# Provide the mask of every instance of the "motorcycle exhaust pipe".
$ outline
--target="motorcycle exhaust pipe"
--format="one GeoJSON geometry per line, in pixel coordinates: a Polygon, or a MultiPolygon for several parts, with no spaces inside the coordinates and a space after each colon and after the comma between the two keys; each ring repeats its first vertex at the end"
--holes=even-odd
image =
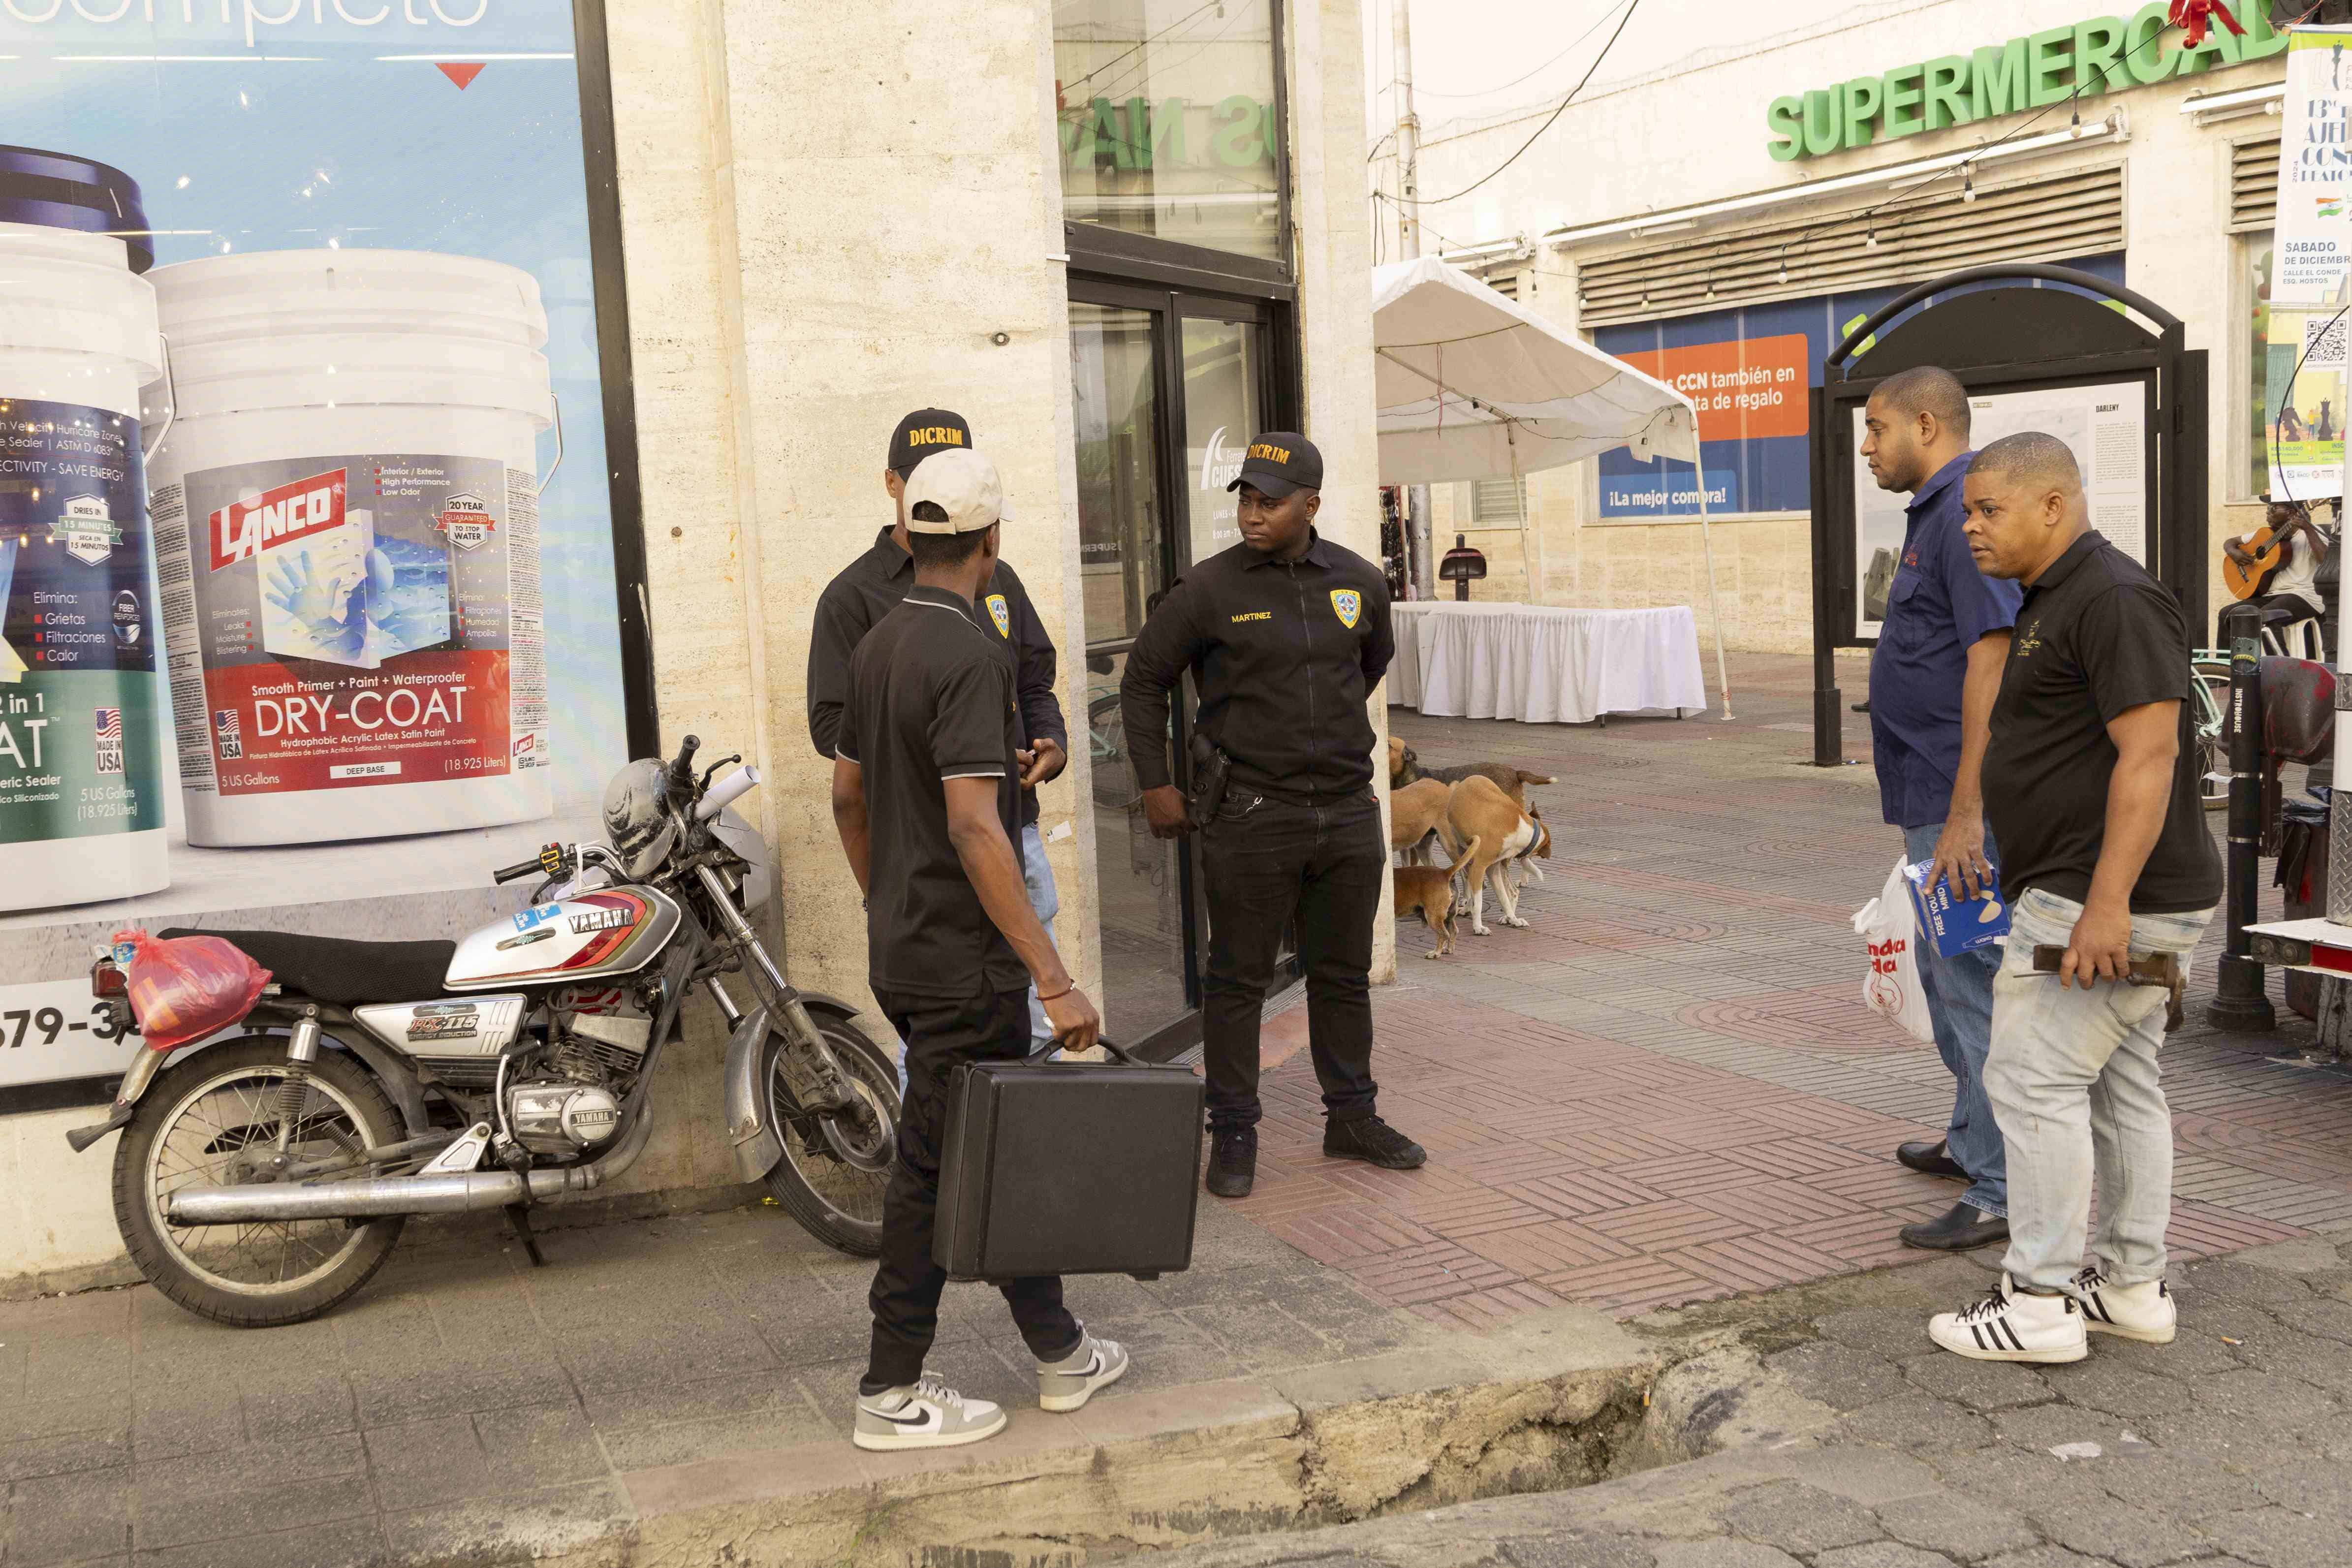
{"type": "Polygon", "coordinates": [[[327,1182],[305,1185],[260,1184],[184,1188],[167,1195],[164,1205],[165,1223],[179,1226],[456,1213],[544,1201],[567,1193],[586,1192],[621,1176],[635,1163],[650,1137],[652,1119],[649,1102],[614,1151],[589,1165],[520,1173],[500,1171],[327,1182]]]}

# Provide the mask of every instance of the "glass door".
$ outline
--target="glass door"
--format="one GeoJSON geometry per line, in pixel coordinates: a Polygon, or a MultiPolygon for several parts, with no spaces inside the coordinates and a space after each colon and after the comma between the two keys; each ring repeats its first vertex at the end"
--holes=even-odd
{"type": "MultiPolygon", "coordinates": [[[[1074,282],[1071,347],[1087,647],[1087,721],[1091,755],[1106,1029],[1121,1044],[1164,1058],[1199,1038],[1200,963],[1207,944],[1197,859],[1183,844],[1151,837],[1129,757],[1118,695],[1129,649],[1158,597],[1190,563],[1237,542],[1235,500],[1225,489],[1271,403],[1266,316],[1251,303],[1200,300],[1129,285],[1074,282]]],[[[1183,782],[1192,698],[1179,701],[1167,743],[1179,783],[1183,782]]]]}

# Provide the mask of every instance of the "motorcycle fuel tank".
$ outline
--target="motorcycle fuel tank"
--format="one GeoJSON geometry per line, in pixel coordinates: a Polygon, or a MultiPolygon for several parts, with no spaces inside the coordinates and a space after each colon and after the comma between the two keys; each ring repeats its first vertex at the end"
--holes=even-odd
{"type": "Polygon", "coordinates": [[[448,968],[446,988],[455,993],[559,983],[566,984],[631,974],[652,963],[677,931],[682,916],[670,897],[652,888],[625,887],[584,893],[552,903],[533,905],[463,940],[448,968]]]}
{"type": "Polygon", "coordinates": [[[524,995],[515,994],[360,1006],[352,1014],[370,1032],[404,1054],[424,1058],[496,1058],[516,1038],[526,1010],[524,995]]]}

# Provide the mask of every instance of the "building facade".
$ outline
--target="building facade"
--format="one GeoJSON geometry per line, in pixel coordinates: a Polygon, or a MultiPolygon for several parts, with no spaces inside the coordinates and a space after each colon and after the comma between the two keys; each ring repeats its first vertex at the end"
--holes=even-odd
{"type": "MultiPolygon", "coordinates": [[[[2059,0],[1877,0],[1824,26],[1693,56],[1664,72],[1588,87],[1516,163],[1461,201],[1422,207],[1425,242],[1521,302],[1697,397],[1725,638],[1733,648],[1804,652],[1812,643],[1808,390],[1847,331],[1909,287],[1972,266],[2006,261],[2057,262],[2129,287],[2186,321],[2188,346],[2210,356],[2208,556],[2217,563],[2220,537],[2255,526],[2268,477],[2264,420],[2292,364],[2275,364],[2264,333],[2285,42],[2243,5],[2244,37],[2219,30],[2190,50],[2159,3],[2109,15],[2059,0]]],[[[1486,595],[1527,596],[1526,560],[1546,563],[1538,595],[1557,605],[1707,604],[1691,467],[1639,464],[1622,454],[1528,479],[1524,515],[1543,548],[1526,550],[1519,498],[1507,478],[1440,489],[1432,507],[1440,540],[1465,531],[1490,562],[1486,595]]],[[[1558,106],[1554,101],[1424,130],[1420,189],[1458,191],[1502,163],[1558,106]]],[[[1375,190],[1397,192],[1391,157],[1374,163],[1375,190]]],[[[1376,210],[1393,226],[1394,201],[1375,195],[1376,210]]]]}
{"type": "MultiPolygon", "coordinates": [[[[201,766],[235,781],[224,723],[257,753],[278,736],[167,649],[180,724],[127,722],[163,797],[155,887],[0,907],[0,1011],[83,1016],[90,951],[124,927],[267,928],[370,939],[448,937],[505,917],[520,900],[487,876],[546,840],[593,836],[603,778],[688,732],[761,767],[746,807],[775,849],[782,890],[772,931],[797,983],[869,1006],[861,910],[829,816],[830,766],[807,738],[806,655],[817,594],[891,521],[884,449],[900,415],[929,405],[962,412],[1006,481],[1005,546],[1057,644],[1071,764],[1040,793],[1065,954],[1123,1043],[1196,1036],[1202,923],[1194,868],[1144,830],[1111,696],[1150,596],[1234,534],[1224,481],[1254,426],[1304,428],[1327,454],[1326,531],[1369,555],[1380,544],[1369,321],[1370,226],[1353,181],[1366,156],[1356,0],[1003,0],[971,7],[568,0],[339,0],[278,14],[13,6],[0,23],[1,68],[49,90],[9,137],[133,173],[146,216],[100,226],[163,269],[260,253],[310,278],[334,251],[463,253],[449,275],[507,287],[543,345],[549,386],[517,393],[536,421],[543,487],[526,508],[515,459],[500,502],[448,495],[456,468],[333,458],[337,522],[373,529],[385,598],[486,558],[459,549],[537,531],[530,599],[510,542],[497,660],[513,757],[450,766],[523,773],[523,753],[555,757],[546,808],[446,833],[383,834],[357,784],[418,773],[338,749],[330,829],[254,848],[192,843],[183,798],[201,766]],[[422,568],[383,541],[420,489],[434,510],[422,568]],[[341,510],[344,484],[374,499],[365,523],[341,510]],[[121,103],[103,124],[89,109],[101,81],[121,103]]],[[[63,1143],[139,1043],[64,1036],[0,1076],[0,1289],[122,1276],[107,1191],[110,1147],[77,1158],[63,1143]]],[[[690,1013],[688,1038],[665,1061],[660,1131],[624,1188],[646,1204],[737,1196],[719,1101],[719,1020],[690,1013]]],[[[354,686],[388,679],[370,659],[394,612],[308,563],[287,601],[352,636],[354,686]]],[[[266,639],[246,650],[307,703],[326,683],[266,639]]],[[[433,652],[488,614],[458,590],[433,652]]],[[[0,265],[16,210],[0,176],[0,265]]],[[[256,479],[220,514],[268,500],[256,479]]]]}

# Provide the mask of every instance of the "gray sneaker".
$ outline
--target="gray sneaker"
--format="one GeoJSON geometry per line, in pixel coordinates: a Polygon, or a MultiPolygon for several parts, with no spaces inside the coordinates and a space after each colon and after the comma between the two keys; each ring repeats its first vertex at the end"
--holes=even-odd
{"type": "Polygon", "coordinates": [[[998,1434],[1008,1425],[1008,1415],[993,1403],[960,1395],[935,1374],[926,1373],[916,1384],[858,1398],[853,1440],[862,1449],[882,1451],[952,1447],[976,1443],[998,1434]]]}
{"type": "Polygon", "coordinates": [[[1082,1407],[1096,1391],[1118,1380],[1129,1368],[1131,1358],[1120,1343],[1097,1338],[1088,1332],[1070,1356],[1053,1363],[1041,1363],[1038,1368],[1040,1408],[1047,1412],[1066,1413],[1082,1407]]]}

